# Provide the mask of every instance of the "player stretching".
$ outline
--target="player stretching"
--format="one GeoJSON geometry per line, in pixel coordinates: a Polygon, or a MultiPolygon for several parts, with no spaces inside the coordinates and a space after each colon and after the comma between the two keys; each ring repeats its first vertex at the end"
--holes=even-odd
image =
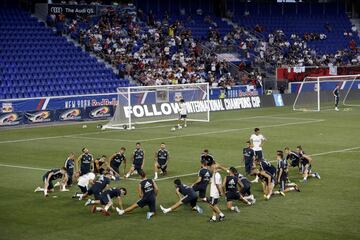
{"type": "Polygon", "coordinates": [[[193,188],[195,192],[199,192],[199,197],[201,200],[206,202],[207,201],[206,196],[206,192],[208,184],[209,183],[212,176],[211,172],[210,171],[207,166],[207,161],[203,159],[201,161],[201,168],[198,173],[198,177],[196,181],[192,184],[192,188],[193,188]]]}
{"type": "Polygon", "coordinates": [[[156,197],[158,193],[159,190],[155,181],[146,178],[146,175],[144,171],[140,170],[139,174],[141,177],[141,181],[138,186],[138,191],[140,199],[135,203],[129,207],[124,210],[117,208],[116,209],[119,215],[123,215],[124,214],[130,212],[139,207],[142,208],[147,205],[149,208],[149,212],[147,212],[147,214],[146,218],[149,219],[154,215],[155,215],[156,209],[156,197]]]}
{"type": "Polygon", "coordinates": [[[221,176],[219,172],[217,172],[215,164],[212,164],[210,167],[212,168],[212,172],[213,174],[211,178],[210,191],[210,198],[208,201],[209,205],[213,212],[213,213],[212,217],[208,220],[211,222],[216,222],[217,220],[217,216],[219,216],[218,221],[223,221],[225,217],[225,216],[219,208],[218,204],[220,196],[223,195],[221,176]]]}
{"type": "Polygon", "coordinates": [[[277,163],[277,182],[279,185],[280,186],[279,191],[274,191],[274,194],[280,194],[283,196],[285,196],[284,192],[292,191],[297,190],[295,191],[301,192],[295,183],[287,183],[288,177],[288,164],[286,159],[284,159],[283,153],[280,149],[277,153],[276,157],[278,162],[277,163]]]}
{"type": "Polygon", "coordinates": [[[116,177],[118,180],[120,177],[120,169],[119,169],[122,163],[124,163],[123,173],[125,176],[126,166],[126,158],[124,154],[125,154],[126,149],[125,147],[121,147],[119,152],[118,152],[114,154],[110,157],[110,168],[113,173],[116,177]]]}
{"type": "Polygon", "coordinates": [[[253,204],[255,204],[256,200],[252,194],[251,193],[251,182],[244,176],[240,173],[239,172],[235,175],[239,178],[238,179],[240,187],[240,192],[244,199],[248,200],[249,201],[253,204]]]}
{"type": "MultiPolygon", "coordinates": [[[[264,155],[262,151],[262,147],[266,139],[260,132],[260,130],[259,128],[255,128],[254,130],[254,134],[251,135],[250,138],[251,145],[253,146],[253,149],[255,153],[256,158],[258,158],[261,162],[264,158],[264,155]]],[[[251,182],[258,182],[258,177],[257,177],[251,182]]]]}
{"type": "Polygon", "coordinates": [[[80,173],[80,176],[88,173],[91,172],[92,164],[94,162],[93,155],[88,152],[90,151],[86,148],[83,148],[82,150],[83,154],[81,154],[77,160],[77,168],[80,173]]]}
{"type": "Polygon", "coordinates": [[[68,190],[64,188],[66,185],[68,179],[67,174],[67,169],[64,167],[60,169],[53,169],[48,171],[44,174],[42,178],[44,183],[44,187],[43,188],[39,187],[36,188],[34,192],[44,192],[44,196],[46,197],[48,196],[48,192],[53,192],[54,190],[54,186],[52,182],[53,181],[58,179],[62,179],[60,189],[61,187],[62,191],[65,191],[68,190]]]}
{"type": "Polygon", "coordinates": [[[160,148],[155,154],[154,162],[154,169],[155,175],[154,180],[158,179],[158,171],[160,168],[162,176],[167,174],[167,167],[169,159],[169,153],[166,147],[165,143],[161,143],[160,148]]]}
{"type": "Polygon", "coordinates": [[[75,157],[74,153],[70,153],[68,157],[65,162],[64,166],[67,170],[67,174],[68,178],[67,182],[67,186],[71,186],[73,182],[74,173],[75,161],[74,163],[75,157]]]}
{"type": "Polygon", "coordinates": [[[129,171],[125,176],[125,178],[127,178],[136,171],[138,173],[143,169],[145,161],[145,154],[142,148],[141,149],[141,145],[138,141],[136,144],[136,148],[133,153],[132,160],[133,158],[133,164],[129,171]]]}
{"type": "Polygon", "coordinates": [[[227,172],[229,171],[228,169],[222,166],[216,162],[215,161],[214,157],[210,154],[208,149],[204,149],[204,150],[200,157],[200,162],[204,161],[202,160],[206,161],[208,167],[210,168],[219,169],[223,170],[227,172]]]}
{"type": "Polygon", "coordinates": [[[76,192],[72,197],[73,198],[82,198],[83,196],[89,189],[90,184],[94,184],[95,182],[95,177],[96,177],[94,173],[93,172],[89,172],[91,173],[88,173],[79,177],[78,180],[78,184],[77,184],[80,189],[81,193],[76,192]]]}
{"type": "Polygon", "coordinates": [[[316,172],[312,173],[311,167],[312,159],[309,155],[306,155],[302,149],[301,145],[297,146],[297,154],[299,155],[300,159],[302,172],[303,174],[303,178],[302,182],[306,183],[309,176],[312,177],[314,177],[320,179],[320,175],[316,172]]]}
{"type": "Polygon", "coordinates": [[[333,89],[333,94],[335,101],[335,110],[338,111],[339,111],[338,107],[339,101],[339,94],[340,86],[338,85],[337,84],[334,90],[333,89]]]}
{"type": "Polygon", "coordinates": [[[299,173],[301,173],[301,169],[300,158],[298,154],[294,151],[291,151],[289,147],[285,147],[284,151],[286,152],[284,153],[288,155],[286,157],[287,161],[290,161],[290,165],[293,167],[298,167],[299,171],[299,173]]]}
{"type": "MultiPolygon", "coordinates": [[[[86,193],[79,197],[79,200],[83,200],[81,199],[88,197],[86,196],[94,195],[95,200],[99,200],[101,192],[105,189],[109,188],[110,181],[111,175],[109,172],[104,172],[106,173],[102,174],[103,169],[101,169],[100,174],[101,174],[99,177],[91,187],[86,193]]],[[[85,204],[85,206],[89,205],[91,201],[91,199],[89,199],[85,204]]]]}
{"type": "Polygon", "coordinates": [[[227,208],[232,211],[239,213],[240,211],[238,207],[239,206],[233,206],[233,202],[234,200],[239,201],[244,201],[246,204],[251,205],[251,203],[247,200],[242,197],[238,189],[238,187],[239,181],[237,176],[237,171],[234,167],[230,167],[229,171],[229,175],[224,178],[223,183],[223,187],[225,191],[227,203],[227,208]]]}
{"type": "Polygon", "coordinates": [[[179,128],[177,129],[181,129],[183,127],[187,128],[187,110],[186,105],[184,99],[181,99],[179,103],[179,114],[180,114],[177,127],[179,128]]]}
{"type": "Polygon", "coordinates": [[[161,204],[160,207],[161,209],[164,213],[165,214],[170,212],[173,211],[179,207],[184,204],[189,204],[192,210],[196,211],[201,214],[203,211],[197,204],[198,197],[196,193],[191,187],[181,183],[180,179],[176,179],[174,182],[176,190],[176,193],[180,200],[169,208],[164,208],[161,204]]]}
{"type": "Polygon", "coordinates": [[[246,148],[243,148],[243,159],[245,167],[245,171],[247,175],[254,175],[254,171],[253,170],[255,167],[255,153],[253,149],[250,141],[246,141],[247,145],[246,148]]]}
{"type": "Polygon", "coordinates": [[[99,200],[91,200],[89,205],[93,205],[92,209],[92,213],[98,212],[102,212],[104,216],[108,216],[110,215],[109,211],[108,211],[110,207],[113,207],[113,203],[112,198],[117,198],[120,209],[123,209],[122,198],[124,196],[127,194],[127,190],[124,188],[111,188],[101,193],[99,200]],[[103,207],[98,207],[95,205],[100,205],[103,207]]]}

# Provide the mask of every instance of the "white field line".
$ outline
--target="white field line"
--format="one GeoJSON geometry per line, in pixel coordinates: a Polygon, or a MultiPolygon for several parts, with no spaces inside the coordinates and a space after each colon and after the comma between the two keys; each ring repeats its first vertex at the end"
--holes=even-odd
{"type": "MultiPolygon", "coordinates": [[[[252,127],[247,127],[245,128],[237,128],[205,132],[201,133],[187,134],[175,136],[162,137],[137,140],[136,139],[130,140],[132,139],[124,139],[102,138],[86,137],[78,136],[66,136],[66,138],[80,139],[93,140],[99,141],[126,142],[136,142],[134,141],[144,142],[160,140],[179,138],[187,137],[200,136],[206,135],[217,134],[232,132],[246,130],[250,130],[254,128],[252,127]]],[[[295,125],[308,124],[322,122],[326,120],[320,119],[318,120],[305,121],[297,122],[285,123],[279,124],[267,125],[257,126],[260,128],[270,128],[288,126],[295,125]]]]}
{"type": "MultiPolygon", "coordinates": [[[[358,147],[354,147],[343,149],[338,150],[323,152],[309,155],[312,156],[319,156],[336,153],[351,152],[355,152],[352,150],[355,150],[360,149],[360,146],[356,146],[358,147]]],[[[32,167],[22,166],[13,165],[5,164],[0,163],[0,166],[4,167],[15,168],[24,169],[35,170],[46,171],[50,169],[32,167]]],[[[198,172],[195,172],[191,173],[173,176],[161,178],[156,180],[157,181],[162,181],[166,180],[171,179],[182,177],[191,176],[198,174],[198,172]]],[[[133,178],[129,178],[125,180],[139,181],[141,180],[133,178]]],[[[240,166],[234,166],[238,168],[242,168],[245,166],[241,165],[238,165],[240,166]]],[[[276,162],[276,160],[274,161],[268,161],[271,162],[276,162]]]]}
{"type": "MultiPolygon", "coordinates": [[[[25,142],[34,141],[45,140],[61,138],[68,137],[82,136],[91,135],[103,134],[120,131],[116,130],[102,131],[99,130],[95,132],[81,133],[77,134],[61,135],[45,137],[32,138],[24,139],[20,139],[10,140],[0,141],[0,144],[9,143],[14,143],[25,142]]],[[[293,117],[295,118],[287,117],[281,117],[281,116],[286,114],[276,114],[274,115],[261,115],[249,117],[239,118],[235,118],[221,119],[212,121],[212,122],[233,121],[238,121],[250,119],[265,118],[285,119],[292,120],[317,120],[319,119],[307,118],[299,118],[293,117]]],[[[153,126],[137,128],[137,130],[148,129],[162,128],[174,126],[174,124],[167,124],[169,125],[153,126]]],[[[287,116],[291,114],[299,114],[299,112],[296,112],[292,113],[286,113],[287,116]]],[[[51,126],[46,126],[49,127],[51,126]]]]}

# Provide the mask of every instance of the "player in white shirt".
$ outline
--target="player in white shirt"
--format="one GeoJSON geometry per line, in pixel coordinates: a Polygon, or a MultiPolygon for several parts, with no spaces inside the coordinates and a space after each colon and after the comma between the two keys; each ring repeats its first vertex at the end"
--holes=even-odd
{"type": "Polygon", "coordinates": [[[222,181],[221,176],[219,172],[217,172],[215,165],[211,166],[213,174],[210,181],[210,197],[208,201],[209,205],[213,212],[213,216],[211,217],[209,221],[212,222],[216,222],[217,220],[217,216],[219,216],[219,221],[223,221],[225,217],[225,216],[219,208],[218,204],[220,196],[223,195],[222,181]]]}
{"type": "MultiPolygon", "coordinates": [[[[261,162],[264,158],[262,150],[262,147],[266,139],[260,132],[260,130],[259,128],[255,128],[254,130],[254,134],[251,135],[250,138],[251,143],[253,147],[253,149],[255,153],[255,157],[260,160],[261,162]]],[[[251,181],[254,182],[258,182],[258,176],[256,176],[255,180],[251,181]]]]}
{"type": "Polygon", "coordinates": [[[94,183],[95,177],[96,177],[94,173],[93,172],[89,172],[91,173],[88,173],[79,177],[78,180],[78,187],[80,188],[81,192],[81,193],[76,192],[73,196],[72,198],[80,198],[84,195],[83,194],[87,192],[89,188],[89,185],[94,183]]]}
{"type": "Polygon", "coordinates": [[[181,99],[179,104],[180,110],[180,115],[178,125],[177,127],[180,129],[183,127],[187,127],[187,110],[186,105],[184,99],[181,99]]]}

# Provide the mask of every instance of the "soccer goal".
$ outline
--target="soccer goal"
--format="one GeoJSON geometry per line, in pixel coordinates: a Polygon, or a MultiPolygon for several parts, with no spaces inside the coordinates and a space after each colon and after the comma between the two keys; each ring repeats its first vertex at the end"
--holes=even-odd
{"type": "Polygon", "coordinates": [[[179,119],[179,101],[184,98],[188,114],[187,121],[197,121],[208,122],[210,121],[209,94],[209,83],[196,83],[194,84],[162,85],[154,86],[140,86],[122,87],[117,90],[118,96],[118,100],[113,117],[108,124],[104,125],[102,129],[133,129],[134,125],[160,122],[173,121],[179,119]]]}
{"type": "Polygon", "coordinates": [[[306,111],[317,111],[334,108],[335,102],[334,104],[335,99],[333,93],[334,90],[337,85],[339,86],[340,98],[339,105],[348,106],[360,106],[360,74],[356,75],[343,75],[333,76],[311,77],[305,77],[301,83],[289,83],[294,85],[298,87],[296,88],[297,95],[293,105],[293,110],[306,111]]]}

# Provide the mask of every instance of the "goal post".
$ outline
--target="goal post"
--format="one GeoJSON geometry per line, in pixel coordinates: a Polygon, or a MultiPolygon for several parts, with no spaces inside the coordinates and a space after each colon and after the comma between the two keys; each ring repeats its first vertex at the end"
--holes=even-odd
{"type": "Polygon", "coordinates": [[[117,89],[118,100],[114,114],[109,123],[103,126],[103,129],[133,129],[134,125],[172,121],[178,120],[180,107],[179,101],[184,98],[188,114],[187,121],[193,121],[210,122],[210,109],[208,105],[209,101],[209,83],[195,83],[193,84],[164,85],[146,86],[141,86],[121,87],[117,89]]]}
{"type": "Polygon", "coordinates": [[[310,77],[305,77],[301,83],[290,83],[290,87],[293,91],[296,86],[295,92],[297,93],[295,100],[293,104],[293,110],[298,111],[321,111],[321,110],[334,108],[335,104],[335,99],[333,93],[336,86],[339,86],[340,98],[339,105],[348,106],[360,106],[360,74],[354,75],[344,75],[332,76],[310,77]]]}

